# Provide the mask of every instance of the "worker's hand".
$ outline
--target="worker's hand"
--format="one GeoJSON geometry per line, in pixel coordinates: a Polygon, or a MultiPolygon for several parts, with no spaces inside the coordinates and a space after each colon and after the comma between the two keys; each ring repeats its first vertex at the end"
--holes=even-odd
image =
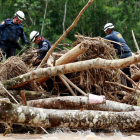
{"type": "Polygon", "coordinates": [[[33,50],[30,52],[34,53],[37,53],[37,50],[33,50]]]}
{"type": "Polygon", "coordinates": [[[31,44],[31,42],[27,41],[24,43],[27,45],[31,44]]]}

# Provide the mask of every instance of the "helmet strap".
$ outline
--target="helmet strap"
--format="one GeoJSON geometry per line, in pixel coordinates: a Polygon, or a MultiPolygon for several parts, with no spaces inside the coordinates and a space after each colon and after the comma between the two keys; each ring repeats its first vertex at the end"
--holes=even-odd
{"type": "Polygon", "coordinates": [[[36,40],[37,34],[40,32],[36,32],[36,34],[32,37],[31,41],[35,38],[36,40]]]}
{"type": "Polygon", "coordinates": [[[16,15],[14,16],[16,16],[22,20],[24,20],[24,18],[23,18],[16,13],[16,15]]]}

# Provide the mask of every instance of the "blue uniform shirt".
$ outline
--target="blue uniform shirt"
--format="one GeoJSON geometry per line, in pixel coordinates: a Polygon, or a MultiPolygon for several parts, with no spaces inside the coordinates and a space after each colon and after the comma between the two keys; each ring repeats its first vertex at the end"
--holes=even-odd
{"type": "Polygon", "coordinates": [[[41,42],[40,40],[38,47],[40,48],[36,51],[39,53],[38,59],[44,60],[42,59],[44,58],[46,54],[49,50],[51,47],[51,46],[48,40],[46,40],[43,36],[41,42]]]}
{"type": "Polygon", "coordinates": [[[127,56],[131,56],[132,55],[131,50],[125,41],[120,33],[115,31],[112,31],[111,34],[110,34],[103,38],[110,40],[121,43],[123,46],[121,46],[115,43],[112,43],[114,48],[118,50],[117,56],[118,55],[127,54],[125,53],[130,54],[127,56]]]}
{"type": "Polygon", "coordinates": [[[14,47],[16,42],[18,41],[18,40],[20,36],[22,40],[25,44],[27,41],[27,40],[23,31],[23,27],[22,24],[14,24],[12,19],[7,19],[3,21],[0,25],[0,37],[2,41],[3,44],[8,43],[9,43],[14,47]]]}

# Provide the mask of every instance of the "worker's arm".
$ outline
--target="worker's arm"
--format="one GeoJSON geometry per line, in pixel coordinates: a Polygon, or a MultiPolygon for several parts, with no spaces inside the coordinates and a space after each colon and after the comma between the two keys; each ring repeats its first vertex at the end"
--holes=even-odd
{"type": "Polygon", "coordinates": [[[20,36],[22,40],[22,42],[23,42],[28,45],[28,44],[32,44],[28,41],[27,40],[25,34],[23,30],[23,26],[21,25],[20,24],[21,28],[20,27],[21,32],[20,36]]]}
{"type": "Polygon", "coordinates": [[[5,20],[1,22],[0,27],[0,42],[1,40],[1,34],[2,30],[6,27],[6,20],[5,20]]]}
{"type": "Polygon", "coordinates": [[[47,42],[43,42],[43,47],[37,50],[37,52],[41,53],[42,52],[47,52],[49,50],[49,46],[47,42]]]}

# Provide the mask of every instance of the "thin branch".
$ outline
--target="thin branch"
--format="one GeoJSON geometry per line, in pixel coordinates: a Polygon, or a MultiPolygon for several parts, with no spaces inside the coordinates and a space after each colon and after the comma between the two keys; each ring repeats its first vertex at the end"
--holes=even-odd
{"type": "Polygon", "coordinates": [[[139,48],[134,34],[133,30],[132,29],[132,34],[135,45],[136,45],[137,51],[139,51],[139,48]]]}
{"type": "Polygon", "coordinates": [[[42,60],[40,64],[37,68],[37,69],[40,68],[45,64],[52,52],[55,48],[62,40],[65,36],[66,38],[66,36],[71,29],[75,27],[78,21],[83,13],[87,8],[94,0],[89,0],[89,1],[85,6],[80,12],[78,16],[76,18],[72,24],[63,34],[57,41],[53,46],[47,53],[43,60],[42,60]]]}

